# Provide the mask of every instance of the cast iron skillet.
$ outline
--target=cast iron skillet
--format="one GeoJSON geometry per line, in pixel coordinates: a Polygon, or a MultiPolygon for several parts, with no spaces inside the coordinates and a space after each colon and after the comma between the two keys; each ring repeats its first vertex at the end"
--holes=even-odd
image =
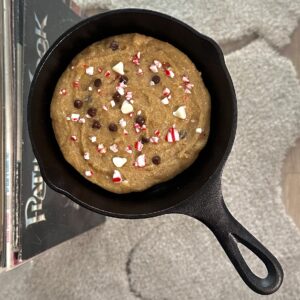
{"type": "Polygon", "coordinates": [[[218,45],[212,40],[172,17],[153,11],[133,9],[125,9],[107,12],[85,20],[70,29],[61,36],[48,51],[39,64],[31,85],[28,107],[28,127],[34,153],[39,163],[44,180],[54,190],[63,194],[83,206],[104,215],[121,218],[144,218],[173,213],[184,214],[195,218],[207,225],[215,235],[238,272],[247,285],[256,292],[262,294],[273,294],[281,285],[283,278],[282,268],[274,256],[233,217],[225,206],[221,190],[221,175],[224,164],[231,150],[235,135],[237,119],[236,97],[230,76],[225,65],[223,55],[218,45]],[[138,32],[169,42],[187,54],[202,72],[205,83],[211,95],[212,101],[211,130],[207,145],[193,165],[181,174],[169,181],[155,186],[143,192],[118,195],[107,191],[89,182],[69,165],[64,159],[55,138],[50,119],[50,103],[55,86],[60,76],[75,55],[94,42],[113,35],[138,32]],[[239,250],[237,243],[241,243],[247,247],[263,261],[268,271],[266,278],[259,278],[250,270],[239,250]]]}

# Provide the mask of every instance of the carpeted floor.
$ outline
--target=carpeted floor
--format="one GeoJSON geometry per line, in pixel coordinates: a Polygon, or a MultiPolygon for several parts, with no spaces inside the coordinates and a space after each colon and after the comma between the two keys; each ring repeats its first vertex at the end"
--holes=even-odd
{"type": "MultiPolygon", "coordinates": [[[[300,299],[300,233],[286,214],[281,201],[280,175],[283,158],[286,152],[300,134],[300,87],[294,68],[289,60],[280,56],[273,48],[286,44],[300,14],[300,4],[293,1],[267,1],[260,7],[261,1],[228,1],[192,1],[187,5],[175,0],[170,6],[162,6],[161,1],[154,1],[146,5],[177,16],[193,25],[199,30],[212,36],[220,42],[237,39],[253,33],[262,36],[241,49],[226,56],[226,62],[232,76],[237,93],[239,113],[237,135],[233,150],[224,171],[223,188],[226,202],[234,215],[240,221],[278,257],[285,271],[285,279],[281,289],[268,299],[300,299]]],[[[14,299],[91,299],[116,300],[123,299],[166,300],[231,299],[258,299],[262,297],[249,290],[241,280],[213,236],[204,225],[188,217],[173,215],[144,220],[120,220],[108,218],[104,225],[63,244],[38,257],[33,261],[0,276],[1,298],[14,299]]],[[[253,257],[249,255],[249,264],[261,275],[264,271],[253,257]]],[[[125,6],[122,0],[107,6],[125,6]]]]}

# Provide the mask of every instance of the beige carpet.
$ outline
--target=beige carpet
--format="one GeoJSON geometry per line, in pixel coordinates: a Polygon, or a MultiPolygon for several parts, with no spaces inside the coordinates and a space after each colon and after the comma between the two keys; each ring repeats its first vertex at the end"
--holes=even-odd
{"type": "MultiPolygon", "coordinates": [[[[156,300],[243,299],[258,299],[264,297],[255,294],[242,282],[215,239],[205,226],[188,217],[173,215],[144,220],[120,220],[108,218],[104,225],[63,244],[30,262],[10,272],[0,275],[0,298],[11,299],[80,299],[123,300],[139,299],[156,300]]],[[[239,113],[237,135],[233,150],[225,169],[223,179],[224,194],[226,202],[234,215],[279,258],[285,272],[285,278],[282,288],[267,299],[299,299],[300,291],[300,233],[285,213],[281,200],[280,173],[283,159],[286,151],[300,134],[300,88],[293,65],[271,48],[273,44],[279,45],[277,35],[285,35],[285,44],[288,40],[297,14],[289,11],[300,11],[299,5],[292,1],[273,1],[275,12],[270,5],[267,16],[272,16],[266,24],[261,19],[262,32],[273,32],[267,40],[259,39],[240,50],[228,55],[226,61],[233,79],[237,94],[239,113]],[[280,4],[281,10],[277,9],[280,4]]],[[[223,19],[209,11],[198,16],[210,15],[218,22],[226,24],[227,17],[240,14],[237,4],[242,1],[234,1],[235,11],[224,10],[223,19]]],[[[240,33],[231,35],[237,38],[250,33],[251,29],[245,31],[244,24],[236,22],[233,30],[240,33]]],[[[168,13],[177,2],[177,15],[186,10],[180,1],[174,1],[171,6],[163,10],[168,13]]],[[[195,13],[194,18],[198,29],[209,27],[199,16],[198,20],[195,13]]],[[[251,266],[261,274],[264,270],[250,257],[251,266]]],[[[207,1],[205,8],[216,1],[207,1]]],[[[196,12],[201,10],[201,0],[196,12]]],[[[214,21],[205,21],[212,25],[214,21]]]]}

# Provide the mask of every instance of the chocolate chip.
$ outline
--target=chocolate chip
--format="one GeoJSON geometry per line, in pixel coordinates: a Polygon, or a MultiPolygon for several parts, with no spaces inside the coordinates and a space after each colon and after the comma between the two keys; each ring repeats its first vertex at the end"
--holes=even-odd
{"type": "Polygon", "coordinates": [[[83,102],[81,100],[77,99],[74,101],[74,107],[78,109],[79,109],[83,106],[83,102]]]}
{"type": "Polygon", "coordinates": [[[128,80],[128,77],[125,75],[121,75],[119,79],[119,82],[124,82],[122,83],[127,84],[128,80]]]}
{"type": "Polygon", "coordinates": [[[110,48],[114,51],[118,49],[119,47],[119,46],[118,42],[114,41],[112,41],[110,45],[110,48]]]}
{"type": "Polygon", "coordinates": [[[144,136],[142,136],[141,141],[143,144],[149,143],[150,141],[150,139],[144,136]]]}
{"type": "Polygon", "coordinates": [[[99,121],[95,120],[94,119],[92,126],[92,128],[96,129],[100,129],[101,127],[101,125],[99,121]]]}
{"type": "Polygon", "coordinates": [[[117,92],[115,92],[113,96],[113,100],[117,103],[119,103],[121,99],[121,95],[117,92]]]}
{"type": "Polygon", "coordinates": [[[116,124],[114,123],[110,123],[108,127],[110,131],[115,132],[116,132],[118,128],[116,124]]]}
{"type": "Polygon", "coordinates": [[[153,156],[152,159],[153,164],[158,165],[160,164],[161,160],[160,156],[156,155],[157,156],[153,156]]]}
{"type": "Polygon", "coordinates": [[[88,109],[87,114],[92,117],[95,117],[97,113],[97,109],[92,107],[88,109]]]}
{"type": "Polygon", "coordinates": [[[145,119],[142,115],[138,115],[135,120],[135,122],[139,124],[141,126],[145,123],[145,119]]]}
{"type": "Polygon", "coordinates": [[[185,130],[181,130],[180,129],[179,134],[180,139],[184,139],[186,137],[187,133],[187,131],[185,130]]]}
{"type": "Polygon", "coordinates": [[[157,75],[155,75],[152,77],[152,81],[156,84],[158,84],[160,81],[160,77],[157,75]]]}
{"type": "Polygon", "coordinates": [[[102,82],[100,78],[96,78],[98,79],[95,79],[94,84],[95,87],[99,88],[100,87],[102,82]]]}

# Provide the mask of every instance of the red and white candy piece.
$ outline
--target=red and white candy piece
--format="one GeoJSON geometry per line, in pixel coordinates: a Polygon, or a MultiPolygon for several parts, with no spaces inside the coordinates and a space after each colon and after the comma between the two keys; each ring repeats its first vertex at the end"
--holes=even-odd
{"type": "Polygon", "coordinates": [[[156,144],[158,144],[159,141],[159,137],[155,136],[154,136],[150,138],[150,142],[156,144]]]}
{"type": "Polygon", "coordinates": [[[132,146],[128,145],[125,149],[126,152],[130,154],[132,154],[133,153],[132,148],[132,146]]]}
{"type": "Polygon", "coordinates": [[[103,154],[106,153],[106,149],[103,144],[98,144],[97,149],[97,151],[103,154]]]}
{"type": "Polygon", "coordinates": [[[109,76],[110,78],[111,73],[108,69],[104,74],[104,76],[108,78],[109,76]]]}
{"type": "Polygon", "coordinates": [[[165,72],[166,76],[171,77],[169,78],[174,78],[175,74],[174,73],[171,69],[165,69],[165,72]]]}
{"type": "Polygon", "coordinates": [[[80,85],[79,81],[73,81],[73,87],[75,88],[79,88],[80,86],[80,85]]]}
{"type": "Polygon", "coordinates": [[[124,166],[126,164],[127,160],[126,158],[118,157],[113,157],[112,159],[113,163],[116,167],[120,168],[124,166]]]}
{"type": "Polygon", "coordinates": [[[87,75],[93,75],[94,73],[94,67],[92,66],[90,66],[86,68],[85,71],[87,75]]]}
{"type": "Polygon", "coordinates": [[[158,60],[154,60],[154,64],[158,67],[156,68],[161,68],[162,67],[162,63],[158,60]]]}
{"type": "Polygon", "coordinates": [[[102,108],[103,110],[108,111],[108,107],[105,105],[103,105],[102,108]]]}
{"type": "Polygon", "coordinates": [[[80,117],[80,114],[71,114],[71,121],[76,122],[78,122],[80,117]]]}
{"type": "Polygon", "coordinates": [[[140,141],[136,141],[134,146],[137,151],[141,152],[143,148],[143,143],[140,141]]]}
{"type": "Polygon", "coordinates": [[[164,88],[163,92],[163,96],[168,97],[171,93],[170,89],[166,87],[167,88],[164,88]]]}
{"type": "Polygon", "coordinates": [[[140,61],[141,53],[140,52],[136,52],[138,53],[134,55],[132,59],[132,62],[137,65],[140,65],[140,61]]]}
{"type": "Polygon", "coordinates": [[[137,73],[139,75],[143,75],[143,70],[140,68],[138,68],[137,73]]]}
{"type": "Polygon", "coordinates": [[[65,90],[64,88],[60,90],[59,93],[61,95],[66,95],[67,93],[66,88],[65,90]]]}
{"type": "Polygon", "coordinates": [[[136,133],[139,133],[141,130],[141,126],[137,123],[135,123],[134,126],[136,133]]]}
{"type": "Polygon", "coordinates": [[[133,112],[133,108],[132,104],[128,101],[126,100],[124,101],[123,102],[121,108],[121,112],[124,114],[129,114],[129,113],[133,112]]]}
{"type": "Polygon", "coordinates": [[[91,170],[87,170],[84,172],[85,176],[90,177],[93,175],[93,171],[91,170]]]}
{"type": "Polygon", "coordinates": [[[103,69],[100,67],[98,67],[97,70],[99,73],[102,73],[103,69]]]}
{"type": "Polygon", "coordinates": [[[82,124],[86,123],[85,122],[85,118],[79,118],[79,121],[78,122],[82,124]]]}
{"type": "Polygon", "coordinates": [[[186,119],[186,112],[185,110],[186,106],[179,106],[177,110],[173,112],[173,115],[178,118],[181,119],[186,119]]]}
{"type": "Polygon", "coordinates": [[[71,137],[72,142],[73,141],[77,141],[77,136],[73,135],[71,137]]]}
{"type": "Polygon", "coordinates": [[[158,129],[154,131],[154,133],[156,136],[160,136],[160,131],[158,129]]]}
{"type": "Polygon", "coordinates": [[[122,178],[121,174],[118,170],[114,170],[113,177],[112,175],[112,180],[114,183],[118,183],[122,182],[122,178]]]}
{"type": "Polygon", "coordinates": [[[149,68],[152,72],[157,73],[158,73],[158,68],[154,63],[150,65],[149,68]]]}
{"type": "Polygon", "coordinates": [[[126,137],[128,135],[128,131],[125,129],[124,128],[123,133],[126,137]]]}
{"type": "Polygon", "coordinates": [[[97,138],[95,137],[97,136],[90,136],[89,138],[92,143],[95,143],[97,138]]]}
{"type": "Polygon", "coordinates": [[[90,155],[89,152],[85,152],[83,157],[84,157],[85,160],[89,160],[90,159],[90,155]]]}
{"type": "Polygon", "coordinates": [[[121,75],[122,75],[126,74],[124,72],[124,66],[123,62],[120,62],[118,63],[112,67],[112,70],[121,75]]]}
{"type": "Polygon", "coordinates": [[[126,100],[131,100],[133,96],[133,93],[131,91],[127,91],[125,95],[126,100]]]}
{"type": "Polygon", "coordinates": [[[145,167],[146,163],[145,156],[145,154],[141,154],[143,155],[139,155],[136,160],[134,164],[136,167],[145,167]]]}
{"type": "Polygon", "coordinates": [[[109,147],[111,151],[115,153],[118,152],[118,146],[115,144],[113,144],[109,147]]]}
{"type": "Polygon", "coordinates": [[[166,136],[166,141],[170,143],[172,143],[180,140],[179,134],[178,130],[174,127],[170,127],[166,136]]]}

